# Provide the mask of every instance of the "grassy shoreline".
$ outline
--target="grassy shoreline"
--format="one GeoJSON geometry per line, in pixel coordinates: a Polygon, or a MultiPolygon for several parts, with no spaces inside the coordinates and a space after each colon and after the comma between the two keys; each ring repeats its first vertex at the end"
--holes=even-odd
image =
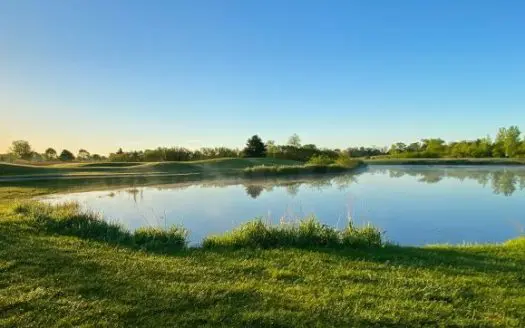
{"type": "Polygon", "coordinates": [[[525,159],[503,158],[376,158],[374,159],[363,159],[364,163],[371,165],[510,165],[514,166],[525,165],[525,159]]]}
{"type": "MultiPolygon", "coordinates": [[[[331,247],[301,244],[293,247],[255,247],[241,243],[236,247],[180,248],[180,239],[164,239],[152,232],[142,234],[138,242],[142,247],[129,247],[126,240],[116,244],[112,238],[92,238],[98,231],[80,223],[74,208],[52,211],[35,208],[14,207],[6,202],[0,202],[0,326],[42,326],[129,327],[173,326],[286,327],[306,326],[327,327],[387,327],[460,326],[519,327],[525,322],[525,314],[522,310],[525,303],[525,237],[497,245],[403,247],[386,245],[379,247],[331,247]],[[41,224],[49,221],[53,224],[44,228],[41,224]]],[[[231,240],[232,235],[225,235],[223,240],[231,240]]]]}
{"type": "MultiPolygon", "coordinates": [[[[173,174],[206,173],[241,172],[257,167],[302,166],[306,165],[301,162],[271,158],[223,158],[210,160],[179,162],[154,162],[148,163],[140,162],[134,163],[106,162],[84,163],[70,163],[42,165],[14,164],[0,162],[0,177],[25,176],[49,176],[102,175],[147,174],[173,174]]],[[[525,165],[525,159],[485,158],[374,158],[370,159],[355,159],[348,163],[352,166],[362,162],[373,165],[448,165],[525,165]]]]}
{"type": "Polygon", "coordinates": [[[129,165],[120,165],[123,163],[84,163],[42,166],[19,165],[0,163],[0,182],[5,182],[27,180],[47,180],[68,178],[73,179],[85,179],[131,177],[150,177],[188,175],[199,175],[203,177],[224,176],[234,176],[247,177],[273,175],[292,175],[309,174],[332,173],[349,171],[362,165],[362,161],[357,160],[351,161],[345,165],[318,165],[306,164],[294,161],[265,158],[253,158],[249,159],[225,159],[189,162],[128,163],[129,165]]]}
{"type": "Polygon", "coordinates": [[[244,169],[248,167],[259,165],[296,165],[300,162],[286,160],[282,160],[267,158],[225,158],[221,159],[206,160],[198,161],[176,162],[123,163],[113,162],[56,164],[44,166],[40,165],[21,165],[5,163],[0,163],[0,176],[31,175],[57,175],[80,174],[115,174],[128,173],[145,174],[174,173],[189,173],[218,172],[244,169]]]}

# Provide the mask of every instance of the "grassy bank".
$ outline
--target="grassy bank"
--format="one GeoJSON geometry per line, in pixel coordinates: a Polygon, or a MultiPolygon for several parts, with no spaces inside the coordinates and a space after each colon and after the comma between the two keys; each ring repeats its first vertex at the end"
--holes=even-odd
{"type": "MultiPolygon", "coordinates": [[[[41,208],[33,203],[14,206],[0,201],[0,326],[15,327],[33,326],[138,327],[167,326],[190,327],[200,326],[261,327],[372,327],[462,326],[467,327],[521,327],[525,321],[525,237],[499,245],[457,246],[438,246],[421,248],[368,245],[361,247],[328,247],[326,241],[342,240],[317,225],[308,224],[290,234],[303,239],[284,237],[282,230],[266,226],[245,227],[225,235],[213,238],[214,242],[204,248],[192,249],[176,242],[166,246],[165,236],[156,231],[136,235],[120,231],[116,233],[89,214],[85,217],[72,205],[61,208],[41,208]],[[256,247],[274,245],[276,239],[288,241],[280,247],[256,247]],[[310,246],[306,241],[319,241],[310,246]]],[[[176,230],[172,239],[180,241],[184,231],[176,230]]]]}
{"type": "Polygon", "coordinates": [[[355,160],[345,165],[333,164],[329,164],[325,165],[319,164],[293,165],[281,165],[267,166],[263,165],[250,167],[243,170],[244,175],[248,177],[258,177],[271,176],[290,175],[313,174],[338,173],[349,171],[357,168],[363,165],[362,161],[355,160]]]}
{"type": "Polygon", "coordinates": [[[230,171],[238,171],[249,167],[261,165],[271,166],[276,165],[296,165],[300,162],[268,158],[225,158],[209,160],[184,162],[165,162],[143,163],[117,163],[111,162],[89,163],[54,164],[45,166],[39,165],[20,165],[5,163],[0,163],[0,177],[15,176],[75,175],[107,175],[130,174],[163,174],[212,173],[220,173],[230,171]]]}
{"type": "Polygon", "coordinates": [[[462,159],[454,158],[376,158],[374,159],[365,159],[364,162],[371,165],[525,165],[525,159],[515,159],[511,158],[507,159],[503,158],[466,158],[462,159]]]}

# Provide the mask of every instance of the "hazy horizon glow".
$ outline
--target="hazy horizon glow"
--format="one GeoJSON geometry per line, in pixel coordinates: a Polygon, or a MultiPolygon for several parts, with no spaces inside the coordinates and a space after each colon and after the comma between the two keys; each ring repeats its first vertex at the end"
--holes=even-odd
{"type": "Polygon", "coordinates": [[[248,137],[254,134],[283,143],[291,133],[299,133],[304,143],[314,143],[322,147],[385,146],[397,141],[411,142],[427,137],[440,137],[446,140],[479,138],[489,134],[494,137],[498,127],[515,124],[525,129],[525,44],[523,40],[525,5],[523,1],[352,1],[222,1],[69,1],[7,0],[0,2],[0,151],[5,152],[13,140],[26,139],[41,153],[48,147],[74,151],[84,148],[93,153],[107,154],[121,147],[127,151],[173,145],[194,148],[206,146],[242,147],[248,137]]]}

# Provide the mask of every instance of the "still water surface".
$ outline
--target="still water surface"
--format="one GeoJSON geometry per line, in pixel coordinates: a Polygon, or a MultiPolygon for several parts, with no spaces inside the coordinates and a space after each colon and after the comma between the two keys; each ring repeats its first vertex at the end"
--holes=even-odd
{"type": "Polygon", "coordinates": [[[518,236],[523,233],[525,225],[525,167],[496,167],[390,166],[370,166],[359,173],[335,176],[294,179],[204,181],[196,183],[164,184],[153,186],[134,185],[114,190],[96,191],[55,195],[48,198],[49,202],[77,201],[87,208],[100,212],[105,219],[118,222],[130,230],[143,226],[169,226],[173,224],[181,224],[190,230],[190,243],[197,244],[206,235],[225,232],[248,220],[258,217],[277,223],[282,220],[291,221],[314,214],[324,223],[342,228],[350,217],[359,224],[369,222],[384,230],[388,240],[404,245],[419,245],[432,243],[501,242],[518,236]]]}

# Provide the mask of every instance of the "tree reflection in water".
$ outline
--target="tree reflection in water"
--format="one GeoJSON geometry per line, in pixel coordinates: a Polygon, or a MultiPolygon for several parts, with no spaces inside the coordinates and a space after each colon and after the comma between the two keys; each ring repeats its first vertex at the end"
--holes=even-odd
{"type": "Polygon", "coordinates": [[[264,189],[264,186],[258,185],[246,185],[245,188],[246,193],[251,197],[255,199],[256,198],[261,194],[264,189]]]}
{"type": "MultiPolygon", "coordinates": [[[[477,167],[440,167],[436,166],[428,167],[405,166],[393,167],[388,167],[370,166],[370,168],[362,173],[371,175],[382,174],[388,175],[391,178],[401,178],[405,176],[415,177],[420,183],[434,184],[439,183],[445,179],[470,180],[475,181],[484,187],[490,185],[494,194],[499,194],[507,196],[511,196],[516,190],[525,190],[525,168],[477,167]]],[[[333,176],[326,176],[308,177],[301,180],[284,180],[280,179],[263,181],[256,183],[244,184],[246,192],[251,198],[256,198],[264,191],[270,191],[275,187],[284,187],[290,196],[294,197],[299,193],[301,186],[314,189],[321,190],[335,186],[339,190],[345,190],[351,185],[358,182],[359,174],[344,174],[333,176]]]]}
{"type": "Polygon", "coordinates": [[[457,179],[461,181],[466,180],[473,180],[484,187],[490,184],[494,194],[501,194],[506,196],[510,196],[517,190],[521,190],[525,189],[525,169],[521,168],[509,168],[493,167],[489,168],[481,167],[460,167],[456,168],[452,167],[426,167],[424,168],[399,166],[401,167],[375,168],[371,169],[385,174],[387,173],[392,178],[400,178],[407,175],[418,178],[418,181],[426,183],[437,183],[441,181],[445,178],[450,178],[457,179]]]}
{"type": "Polygon", "coordinates": [[[264,180],[257,183],[255,182],[243,182],[246,193],[253,198],[257,198],[264,191],[270,192],[275,187],[283,187],[290,196],[294,197],[298,194],[300,189],[302,186],[313,189],[321,190],[335,186],[340,190],[345,190],[352,184],[357,182],[357,175],[353,174],[343,174],[345,175],[315,176],[302,178],[297,180],[285,179],[264,180]]]}

